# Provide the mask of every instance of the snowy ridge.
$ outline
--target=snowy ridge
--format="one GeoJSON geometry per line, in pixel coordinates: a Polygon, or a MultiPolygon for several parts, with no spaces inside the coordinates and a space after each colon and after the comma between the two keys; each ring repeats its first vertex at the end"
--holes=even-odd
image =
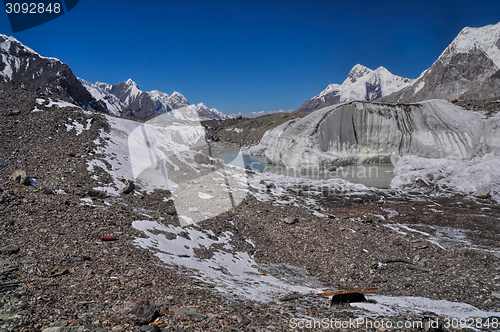
{"type": "Polygon", "coordinates": [[[346,79],[341,85],[335,84],[330,84],[326,89],[312,99],[320,99],[324,100],[326,95],[333,94],[340,96],[340,103],[352,101],[371,101],[390,94],[407,86],[413,82],[413,80],[394,75],[385,68],[381,66],[375,70],[372,70],[357,63],[351,70],[346,79]]]}
{"type": "Polygon", "coordinates": [[[58,59],[53,57],[46,57],[41,55],[29,47],[25,45],[12,36],[8,36],[3,34],[0,34],[0,39],[4,39],[4,41],[0,43],[0,49],[4,50],[4,51],[8,52],[12,43],[19,47],[20,46],[21,47],[27,52],[37,56],[43,59],[54,60],[52,61],[62,62],[58,59]]]}
{"type": "Polygon", "coordinates": [[[299,107],[298,111],[307,112],[314,111],[327,106],[354,101],[372,101],[382,97],[387,96],[408,86],[413,82],[413,80],[394,75],[385,68],[381,66],[375,70],[370,69],[364,66],[357,64],[352,68],[347,77],[341,85],[337,84],[329,84],[327,88],[317,95],[304,103],[299,107]]]}
{"type": "Polygon", "coordinates": [[[490,25],[478,28],[473,28],[467,27],[463,29],[447,48],[443,52],[439,58],[443,63],[448,64],[451,56],[457,53],[467,53],[476,48],[484,52],[495,64],[500,69],[500,22],[494,25],[490,25]]]}
{"type": "MultiPolygon", "coordinates": [[[[0,53],[2,62],[5,66],[3,70],[0,71],[0,76],[4,76],[4,80],[11,81],[14,74],[18,72],[21,68],[21,60],[18,56],[21,50],[26,53],[30,53],[34,56],[44,59],[48,60],[52,67],[55,63],[63,63],[58,59],[54,58],[44,57],[39,54],[30,48],[26,46],[20,42],[15,38],[0,34],[0,53]]],[[[28,62],[25,69],[29,66],[29,60],[28,62]]],[[[23,57],[27,57],[24,54],[23,57]]]]}
{"type": "Polygon", "coordinates": [[[109,112],[114,115],[120,116],[123,112],[121,110],[123,106],[119,99],[108,91],[107,87],[109,84],[96,82],[94,85],[78,77],[78,79],[91,95],[96,99],[104,102],[109,112]]]}
{"type": "Polygon", "coordinates": [[[142,91],[140,90],[138,86],[133,80],[129,78],[128,80],[124,82],[125,86],[125,92],[126,96],[125,100],[122,101],[125,106],[129,105],[140,95],[142,91]]]}
{"type": "Polygon", "coordinates": [[[181,93],[174,91],[170,96],[163,92],[157,90],[147,91],[142,91],[132,79],[112,85],[106,83],[98,82],[93,84],[79,78],[80,81],[95,99],[104,103],[111,114],[120,116],[124,115],[124,109],[131,108],[135,111],[135,115],[158,116],[156,115],[168,114],[168,117],[174,119],[187,119],[195,117],[197,119],[226,119],[230,117],[214,108],[209,109],[202,102],[188,109],[190,105],[187,100],[181,93]],[[199,113],[192,113],[193,109],[199,113]],[[185,114],[182,112],[188,110],[185,114]]]}

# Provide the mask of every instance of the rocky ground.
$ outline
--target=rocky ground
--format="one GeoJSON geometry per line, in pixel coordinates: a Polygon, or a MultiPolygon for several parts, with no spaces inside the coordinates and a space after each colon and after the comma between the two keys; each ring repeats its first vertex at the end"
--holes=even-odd
{"type": "Polygon", "coordinates": [[[452,100],[453,103],[465,109],[476,111],[485,111],[487,116],[492,116],[500,111],[500,98],[488,98],[490,99],[480,100],[460,99],[456,100],[456,99],[452,100]]]}
{"type": "Polygon", "coordinates": [[[220,142],[228,142],[240,146],[250,146],[258,143],[266,131],[276,127],[281,124],[294,118],[300,118],[305,116],[309,113],[298,112],[286,113],[284,112],[265,115],[257,118],[247,118],[241,117],[225,120],[209,120],[201,122],[207,130],[207,138],[209,141],[220,142]]]}
{"type": "MultiPolygon", "coordinates": [[[[111,197],[94,189],[98,184],[86,165],[92,157],[101,131],[109,130],[107,122],[101,115],[36,102],[42,97],[3,83],[0,87],[0,282],[0,331],[294,331],[309,330],[289,326],[291,318],[303,317],[347,319],[360,315],[348,304],[330,308],[328,297],[305,296],[282,303],[279,298],[265,303],[225,296],[214,289],[214,285],[193,278],[193,271],[165,265],[153,252],[139,247],[134,239],[145,237],[144,233],[132,227],[132,221],[146,219],[159,220],[166,225],[180,225],[167,192],[158,190],[149,195],[133,193],[111,197]],[[31,181],[21,184],[10,176],[17,170],[22,170],[31,181]],[[84,126],[80,132],[75,121],[84,126]],[[44,110],[32,113],[35,108],[44,110]]],[[[379,288],[378,295],[414,296],[468,303],[484,311],[500,312],[500,254],[488,250],[498,249],[500,207],[489,200],[465,196],[433,196],[437,189],[431,187],[427,194],[372,191],[356,195],[328,191],[314,192],[308,187],[284,186],[263,180],[262,192],[269,196],[269,201],[260,201],[250,195],[240,204],[224,214],[187,228],[209,230],[217,235],[229,231],[233,234],[231,242],[235,250],[251,254],[266,274],[265,266],[285,264],[303,268],[327,287],[333,289],[379,288]],[[446,227],[461,228],[466,238],[459,239],[445,232],[446,227]],[[246,239],[250,239],[256,246],[249,246],[246,239]],[[301,204],[286,204],[295,200],[301,204]]],[[[208,123],[210,135],[242,146],[257,141],[267,126],[276,125],[297,114],[275,114],[264,119],[236,119],[224,124],[208,123]],[[256,135],[238,136],[239,132],[226,128],[240,128],[256,135]]],[[[408,315],[391,319],[428,319],[436,316],[431,311],[419,316],[408,315]]],[[[196,256],[209,258],[214,251],[198,251],[196,256]]],[[[96,167],[95,172],[106,173],[96,167]]]]}

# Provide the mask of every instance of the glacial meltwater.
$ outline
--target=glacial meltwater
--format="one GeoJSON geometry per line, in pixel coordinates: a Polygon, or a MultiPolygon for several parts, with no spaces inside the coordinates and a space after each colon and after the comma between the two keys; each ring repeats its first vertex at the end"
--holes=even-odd
{"type": "Polygon", "coordinates": [[[368,187],[385,188],[390,188],[390,183],[394,176],[393,171],[393,165],[389,163],[359,164],[351,165],[340,167],[335,170],[324,172],[314,172],[307,170],[294,169],[268,163],[265,157],[244,154],[240,155],[234,151],[230,151],[217,155],[227,163],[241,167],[248,166],[255,170],[263,172],[268,172],[288,176],[312,179],[322,179],[341,178],[353,183],[363,184],[368,187]]]}

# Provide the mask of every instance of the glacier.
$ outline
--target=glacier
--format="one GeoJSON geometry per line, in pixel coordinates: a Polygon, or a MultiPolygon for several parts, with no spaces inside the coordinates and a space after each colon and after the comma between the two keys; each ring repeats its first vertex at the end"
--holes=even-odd
{"type": "Polygon", "coordinates": [[[391,188],[396,189],[415,187],[418,180],[434,184],[436,188],[448,188],[455,192],[471,194],[484,185],[492,190],[492,200],[500,202],[500,113],[490,117],[485,116],[484,112],[474,112],[465,110],[449,102],[442,100],[431,100],[412,104],[387,104],[360,102],[352,102],[323,108],[301,119],[293,119],[265,133],[259,144],[247,150],[251,154],[265,156],[269,163],[296,169],[325,172],[335,167],[359,163],[391,163],[395,166],[394,171],[395,176],[391,183],[391,188]]]}
{"type": "Polygon", "coordinates": [[[358,163],[379,163],[390,162],[392,152],[401,155],[413,155],[426,158],[441,158],[459,160],[466,160],[500,150],[500,144],[496,138],[500,137],[499,116],[486,119],[482,113],[470,112],[443,100],[432,100],[419,103],[402,105],[380,104],[361,102],[353,102],[324,108],[301,119],[295,119],[285,123],[265,133],[259,145],[250,149],[250,153],[264,155],[272,164],[302,169],[325,171],[332,167],[358,163]]]}

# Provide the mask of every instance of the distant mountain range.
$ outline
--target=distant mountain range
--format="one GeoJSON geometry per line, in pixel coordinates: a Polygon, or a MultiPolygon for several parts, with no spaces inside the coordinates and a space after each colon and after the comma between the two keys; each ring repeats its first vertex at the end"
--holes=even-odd
{"type": "MultiPolygon", "coordinates": [[[[55,58],[44,57],[14,38],[0,34],[0,80],[17,84],[28,90],[73,103],[83,108],[109,113],[119,116],[136,117],[153,117],[161,114],[170,113],[175,118],[179,117],[184,118],[183,112],[172,112],[190,105],[186,98],[179,92],[173,92],[170,96],[165,93],[155,90],[147,92],[141,91],[135,82],[130,79],[113,85],[99,82],[93,84],[75,76],[68,65],[55,58]]],[[[207,107],[202,103],[193,106],[201,119],[225,119],[230,118],[216,109],[207,107]]],[[[191,111],[186,114],[193,114],[191,111]]]]}
{"type": "MultiPolygon", "coordinates": [[[[98,82],[92,84],[82,79],[78,79],[81,83],[91,94],[95,100],[102,101],[106,106],[109,112],[119,116],[130,116],[151,117],[171,112],[190,105],[186,98],[180,92],[173,92],[170,96],[157,90],[149,91],[141,91],[136,83],[132,79],[112,85],[106,83],[98,82]]],[[[195,107],[200,119],[228,119],[226,115],[214,108],[210,109],[201,102],[193,107],[195,107]]],[[[172,113],[172,115],[177,114],[173,117],[177,117],[178,112],[172,113]]]]}
{"type": "Polygon", "coordinates": [[[374,71],[358,64],[350,72],[346,80],[341,84],[331,84],[319,94],[303,103],[297,111],[310,112],[328,106],[351,101],[372,101],[390,103],[408,103],[434,99],[444,99],[449,101],[453,99],[467,99],[482,100],[500,96],[500,23],[479,28],[464,28],[429,69],[425,70],[418,78],[413,80],[394,75],[382,66],[374,71]]]}

